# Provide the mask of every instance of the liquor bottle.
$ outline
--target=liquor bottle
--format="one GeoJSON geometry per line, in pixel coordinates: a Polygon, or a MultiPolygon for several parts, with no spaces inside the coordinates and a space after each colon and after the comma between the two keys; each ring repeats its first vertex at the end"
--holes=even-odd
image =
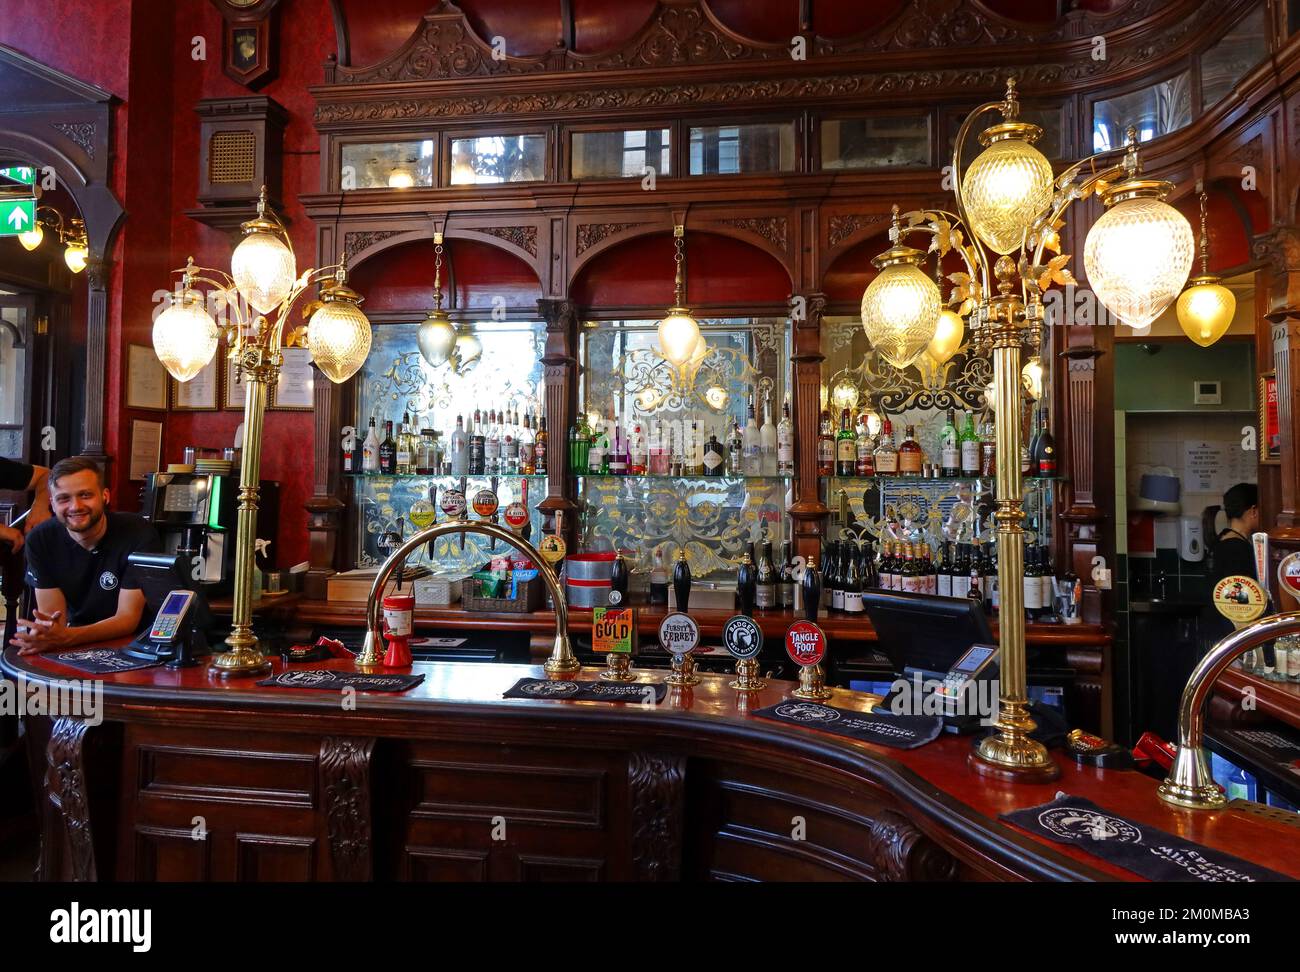
{"type": "Polygon", "coordinates": [[[647,451],[645,438],[640,423],[638,422],[633,424],[633,429],[629,436],[628,447],[628,471],[630,475],[644,475],[647,470],[647,451]]]}
{"type": "Polygon", "coordinates": [[[959,476],[961,472],[960,457],[960,437],[955,423],[954,410],[950,407],[947,411],[946,421],[939,438],[940,474],[944,477],[950,478],[959,476]]]}
{"type": "Polygon", "coordinates": [[[830,415],[828,409],[823,409],[821,413],[817,446],[817,470],[819,476],[828,477],[835,474],[835,466],[836,450],[830,415]]]}
{"type": "Polygon", "coordinates": [[[792,545],[790,540],[783,540],[782,545],[782,563],[778,571],[777,592],[777,606],[782,609],[794,609],[794,569],[791,554],[792,545]]]}
{"type": "Polygon", "coordinates": [[[451,471],[454,476],[465,476],[468,471],[468,440],[464,427],[463,416],[458,414],[455,427],[450,440],[450,451],[451,471]]]}
{"type": "Polygon", "coordinates": [[[980,469],[980,441],[974,425],[973,413],[967,412],[965,416],[965,422],[960,434],[961,470],[961,475],[968,477],[978,476],[980,469]]]}
{"type": "Polygon", "coordinates": [[[897,476],[899,467],[899,458],[893,442],[892,424],[889,419],[884,419],[878,444],[873,456],[874,460],[875,474],[879,476],[897,476]]]}
{"type": "MultiPolygon", "coordinates": [[[[516,437],[518,459],[517,463],[519,472],[525,475],[533,475],[540,471],[537,467],[536,439],[531,426],[531,416],[526,413],[522,427],[518,431],[516,437]]],[[[579,444],[582,451],[588,448],[588,444],[584,442],[579,444]]]]}
{"type": "Polygon", "coordinates": [[[380,441],[377,434],[376,420],[372,415],[369,420],[369,426],[362,447],[362,471],[366,473],[379,473],[379,455],[380,441]]]}
{"type": "Polygon", "coordinates": [[[1032,476],[1036,474],[1036,465],[1033,458],[1036,451],[1039,434],[1038,421],[1039,413],[1036,409],[1031,416],[1031,434],[1027,442],[1022,442],[1021,453],[1021,470],[1022,476],[1032,476]]]}
{"type": "Polygon", "coordinates": [[[416,468],[418,474],[436,474],[440,471],[438,457],[438,447],[435,430],[431,428],[423,428],[420,435],[419,456],[416,468]]]}
{"type": "Polygon", "coordinates": [[[758,610],[772,610],[777,606],[776,597],[776,588],[777,578],[776,569],[772,559],[772,545],[770,540],[764,540],[761,545],[759,558],[756,573],[756,590],[755,605],[758,610]]]}
{"type": "Polygon", "coordinates": [[[836,463],[835,474],[840,477],[851,477],[855,474],[857,448],[856,443],[856,438],[850,426],[850,412],[848,408],[842,409],[840,429],[836,438],[836,463]]]}
{"type": "Polygon", "coordinates": [[[702,475],[705,471],[704,460],[705,440],[703,431],[693,421],[692,425],[693,439],[693,453],[690,458],[691,468],[698,470],[695,475],[702,475]]]}
{"type": "Polygon", "coordinates": [[[756,418],[753,397],[751,393],[748,408],[748,419],[742,435],[743,474],[747,476],[757,476],[761,474],[761,440],[756,418]]]}
{"type": "Polygon", "coordinates": [[[732,431],[727,444],[727,476],[742,476],[744,472],[743,439],[738,422],[733,420],[732,431]]]}
{"type": "Polygon", "coordinates": [[[925,583],[924,593],[931,595],[937,594],[937,571],[931,555],[931,550],[928,543],[923,543],[921,547],[922,554],[921,558],[925,583]]]}
{"type": "Polygon", "coordinates": [[[858,418],[856,441],[856,448],[855,475],[859,477],[870,477],[874,475],[875,470],[873,450],[874,446],[864,412],[858,418]]]}
{"type": "Polygon", "coordinates": [[[627,445],[622,435],[621,425],[611,409],[610,423],[613,428],[612,443],[609,455],[609,474],[614,475],[626,475],[628,463],[627,445]]]}
{"type": "Polygon", "coordinates": [[[403,420],[398,426],[394,441],[395,450],[394,473],[401,475],[409,475],[411,471],[411,455],[409,447],[409,434],[408,429],[409,413],[404,413],[403,420]]]}
{"type": "Polygon", "coordinates": [[[682,465],[682,475],[701,475],[703,471],[702,457],[698,468],[695,461],[696,455],[696,440],[698,436],[698,426],[693,420],[689,426],[683,424],[683,434],[681,447],[682,465]]]}
{"type": "Polygon", "coordinates": [[[654,553],[653,564],[650,575],[649,593],[650,603],[654,605],[668,605],[668,575],[664,565],[661,550],[656,549],[654,553]]]}
{"type": "Polygon", "coordinates": [[[776,426],[772,423],[770,394],[765,396],[764,407],[764,421],[760,429],[760,475],[772,477],[777,475],[778,465],[777,450],[778,446],[776,426]]]}
{"type": "Polygon", "coordinates": [[[670,456],[669,471],[671,476],[683,476],[684,462],[682,451],[680,437],[675,434],[670,427],[667,444],[670,456]]]}
{"type": "Polygon", "coordinates": [[[476,409],[469,432],[469,450],[468,475],[482,475],[485,471],[485,456],[486,438],[482,424],[481,410],[476,409]]]}
{"type": "Polygon", "coordinates": [[[653,475],[667,475],[669,471],[670,459],[670,453],[663,436],[662,419],[655,422],[650,431],[648,458],[648,472],[653,475]]]}
{"type": "Polygon", "coordinates": [[[1057,454],[1055,442],[1047,423],[1046,416],[1040,414],[1040,420],[1041,430],[1038,436],[1037,447],[1031,461],[1035,468],[1035,475],[1043,477],[1053,477],[1057,475],[1057,454]]]}
{"type": "Polygon", "coordinates": [[[593,439],[588,454],[588,473],[594,475],[607,475],[609,471],[609,464],[608,455],[610,447],[610,441],[604,424],[600,423],[597,428],[593,430],[593,439]]]}
{"type": "Polygon", "coordinates": [[[782,418],[776,429],[777,441],[777,474],[783,476],[793,475],[795,470],[794,445],[794,430],[790,410],[790,404],[787,398],[782,407],[782,418]]]}
{"type": "Polygon", "coordinates": [[[568,468],[570,473],[574,473],[578,472],[578,459],[580,447],[580,443],[578,429],[576,424],[570,426],[568,437],[568,468]]]}
{"type": "Polygon", "coordinates": [[[906,435],[898,450],[898,471],[901,476],[917,477],[921,476],[924,454],[922,448],[915,439],[915,427],[909,424],[906,428],[906,435]]]}
{"type": "Polygon", "coordinates": [[[708,442],[704,445],[703,460],[704,474],[710,476],[720,476],[724,473],[725,453],[723,445],[719,442],[715,433],[711,433],[708,442]]]}
{"type": "Polygon", "coordinates": [[[386,438],[381,442],[378,453],[379,457],[380,473],[390,475],[396,473],[396,444],[393,437],[393,422],[389,419],[385,424],[386,438]]]}
{"type": "Polygon", "coordinates": [[[546,430],[546,415],[537,420],[541,427],[537,431],[537,437],[533,442],[533,470],[540,476],[546,476],[546,453],[550,450],[551,442],[550,434],[546,430]]]}
{"type": "Polygon", "coordinates": [[[951,573],[952,567],[950,559],[950,541],[945,540],[943,543],[940,561],[937,568],[936,585],[936,593],[940,596],[950,597],[952,593],[952,578],[951,573]]]}
{"type": "Polygon", "coordinates": [[[503,420],[500,439],[500,451],[499,470],[504,475],[511,475],[518,474],[520,469],[519,458],[519,429],[517,413],[507,409],[503,411],[503,420]]]}
{"type": "Polygon", "coordinates": [[[485,473],[492,475],[498,474],[500,470],[501,444],[500,435],[500,427],[495,409],[489,411],[487,430],[485,436],[485,473]]]}
{"type": "Polygon", "coordinates": [[[857,547],[851,547],[850,552],[843,575],[843,601],[845,613],[852,615],[861,615],[863,611],[863,591],[859,553],[857,547]]]}
{"type": "Polygon", "coordinates": [[[986,422],[983,426],[980,441],[980,476],[985,477],[996,477],[996,438],[994,422],[986,422]]]}

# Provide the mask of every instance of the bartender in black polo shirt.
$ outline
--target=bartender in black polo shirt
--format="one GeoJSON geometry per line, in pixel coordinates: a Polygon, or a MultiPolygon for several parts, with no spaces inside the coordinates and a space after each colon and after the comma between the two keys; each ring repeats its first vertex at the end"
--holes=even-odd
{"type": "MultiPolygon", "coordinates": [[[[1211,551],[1210,591],[1225,577],[1242,575],[1258,580],[1251,537],[1260,527],[1258,487],[1250,483],[1239,483],[1226,490],[1223,500],[1223,510],[1228,522],[1227,527],[1218,534],[1211,551]]],[[[1211,604],[1204,610],[1202,618],[1207,647],[1236,629],[1233,623],[1218,613],[1211,604]]]]}
{"type": "Polygon", "coordinates": [[[30,583],[34,585],[37,603],[34,619],[19,622],[19,629],[12,642],[22,655],[108,641],[137,633],[146,599],[141,589],[129,585],[127,557],[134,552],[162,550],[157,532],[138,515],[106,511],[109,494],[97,465],[89,460],[74,458],[57,462],[49,473],[49,491],[55,518],[30,533],[26,541],[30,583]]]}
{"type": "Polygon", "coordinates": [[[0,523],[0,541],[8,542],[16,553],[24,545],[24,532],[29,532],[50,517],[50,502],[46,486],[48,470],[44,467],[32,465],[0,457],[0,490],[34,492],[34,499],[22,529],[0,523]]]}

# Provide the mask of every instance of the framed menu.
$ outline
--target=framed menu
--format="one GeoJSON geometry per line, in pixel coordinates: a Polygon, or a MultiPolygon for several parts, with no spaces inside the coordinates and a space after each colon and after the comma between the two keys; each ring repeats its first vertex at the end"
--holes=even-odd
{"type": "Polygon", "coordinates": [[[143,481],[148,473],[158,472],[161,462],[162,422],[133,420],[131,430],[129,472],[129,479],[133,481],[143,481]]]}
{"type": "Polygon", "coordinates": [[[128,372],[127,407],[139,409],[166,410],[168,403],[169,377],[153,348],[148,346],[131,344],[128,350],[128,372]]]}
{"type": "Polygon", "coordinates": [[[311,362],[311,353],[309,349],[299,348],[283,348],[282,352],[283,360],[278,377],[277,383],[272,390],[271,408],[277,410],[310,411],[314,408],[314,369],[311,362]]]}
{"type": "Polygon", "coordinates": [[[178,411],[205,411],[218,409],[218,397],[221,355],[218,353],[195,377],[186,382],[181,383],[171,378],[171,409],[178,411]]]}

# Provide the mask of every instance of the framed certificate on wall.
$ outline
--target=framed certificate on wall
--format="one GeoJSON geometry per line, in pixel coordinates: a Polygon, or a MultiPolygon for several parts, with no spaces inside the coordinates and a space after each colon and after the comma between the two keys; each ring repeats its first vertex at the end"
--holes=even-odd
{"type": "Polygon", "coordinates": [[[138,420],[133,420],[131,426],[129,473],[129,479],[133,481],[143,481],[148,473],[157,472],[161,464],[161,455],[162,423],[138,420]]]}
{"type": "Polygon", "coordinates": [[[314,408],[314,380],[315,370],[311,362],[311,354],[308,349],[298,348],[284,348],[282,351],[283,361],[278,377],[277,383],[272,390],[270,407],[277,410],[310,411],[314,408]]]}
{"type": "Polygon", "coordinates": [[[127,408],[166,410],[168,403],[169,376],[152,347],[132,344],[129,348],[128,361],[128,375],[127,408]]]}
{"type": "Polygon", "coordinates": [[[235,369],[233,362],[226,368],[222,388],[222,409],[243,411],[245,405],[245,386],[242,369],[235,369]]]}
{"type": "Polygon", "coordinates": [[[218,353],[195,377],[186,382],[178,382],[174,379],[170,379],[171,393],[171,409],[178,411],[205,411],[218,409],[218,397],[221,354],[218,353]]]}

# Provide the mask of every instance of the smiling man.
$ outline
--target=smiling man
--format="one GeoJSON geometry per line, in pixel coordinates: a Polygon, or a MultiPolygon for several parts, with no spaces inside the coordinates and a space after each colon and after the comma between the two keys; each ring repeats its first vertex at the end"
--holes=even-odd
{"type": "Polygon", "coordinates": [[[88,459],[70,458],[54,464],[47,478],[54,516],[27,536],[28,581],[34,585],[37,603],[34,619],[19,621],[19,629],[12,642],[25,655],[106,641],[137,633],[145,603],[144,592],[129,583],[127,557],[134,552],[162,550],[157,532],[139,515],[106,511],[109,495],[98,466],[88,459]]]}

